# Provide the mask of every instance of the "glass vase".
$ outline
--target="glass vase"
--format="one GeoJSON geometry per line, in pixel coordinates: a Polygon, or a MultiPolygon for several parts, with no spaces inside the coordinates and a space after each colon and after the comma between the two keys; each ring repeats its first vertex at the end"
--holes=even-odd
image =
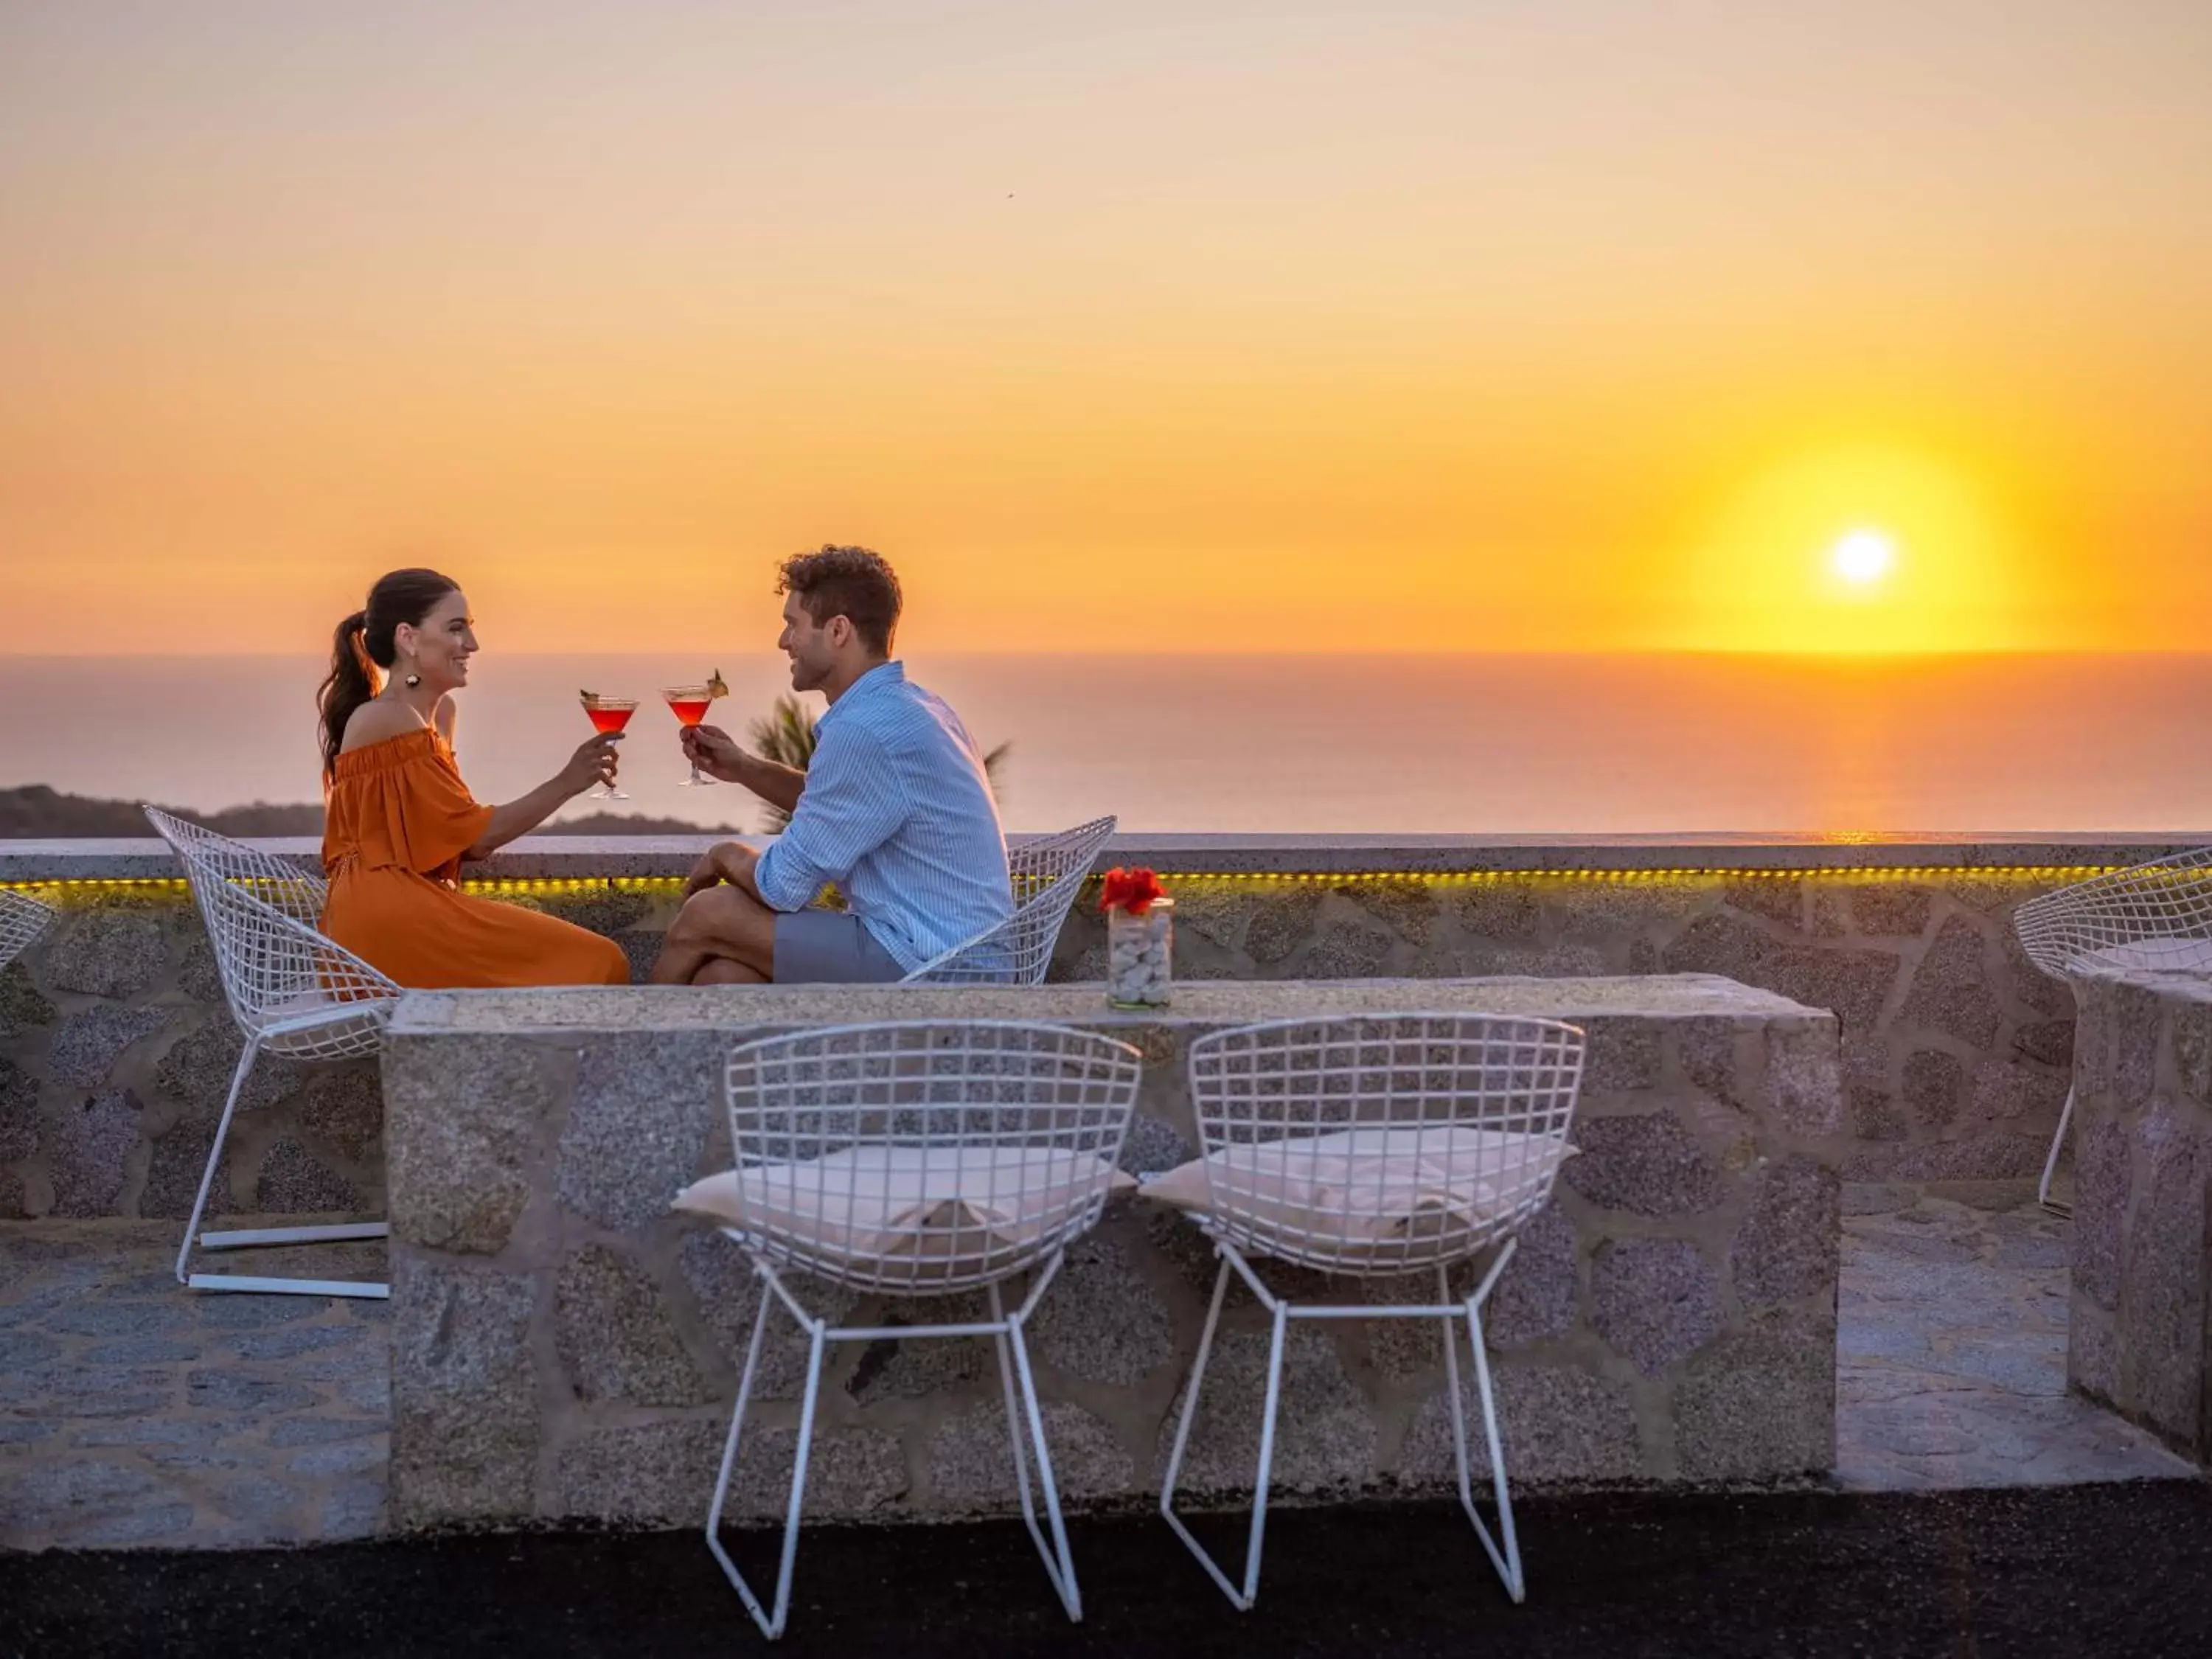
{"type": "Polygon", "coordinates": [[[1153,900],[1140,915],[1117,908],[1107,912],[1108,969],[1108,1000],[1110,1006],[1120,1009],[1144,1009],[1167,1006],[1171,997],[1174,901],[1164,897],[1153,900]]]}

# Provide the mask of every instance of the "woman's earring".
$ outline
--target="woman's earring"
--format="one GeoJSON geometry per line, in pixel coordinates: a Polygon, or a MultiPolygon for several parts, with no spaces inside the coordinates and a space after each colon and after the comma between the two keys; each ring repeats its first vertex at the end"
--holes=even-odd
{"type": "Polygon", "coordinates": [[[404,678],[404,684],[410,689],[419,687],[421,678],[418,673],[410,672],[404,678]]]}

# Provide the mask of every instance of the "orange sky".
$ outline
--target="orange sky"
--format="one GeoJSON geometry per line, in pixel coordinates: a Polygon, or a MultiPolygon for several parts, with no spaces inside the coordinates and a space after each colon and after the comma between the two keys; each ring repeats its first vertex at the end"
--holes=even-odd
{"type": "Polygon", "coordinates": [[[313,650],[383,567],[427,558],[465,580],[489,646],[532,650],[765,648],[775,556],[828,538],[878,545],[907,580],[909,647],[953,649],[2212,648],[2212,7],[2193,0],[1885,0],[1787,8],[1740,0],[1555,0],[1535,5],[519,3],[11,1],[0,27],[0,652],[313,650]],[[1867,594],[1833,592],[1821,555],[1859,526],[1896,538],[1897,574],[1867,594]]]}

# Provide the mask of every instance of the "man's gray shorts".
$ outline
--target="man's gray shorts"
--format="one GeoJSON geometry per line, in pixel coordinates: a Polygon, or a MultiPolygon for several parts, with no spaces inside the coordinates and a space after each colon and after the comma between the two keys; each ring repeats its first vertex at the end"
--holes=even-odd
{"type": "Polygon", "coordinates": [[[774,927],[774,983],[873,983],[902,980],[907,970],[873,938],[856,915],[828,910],[811,909],[776,915],[774,927]]]}

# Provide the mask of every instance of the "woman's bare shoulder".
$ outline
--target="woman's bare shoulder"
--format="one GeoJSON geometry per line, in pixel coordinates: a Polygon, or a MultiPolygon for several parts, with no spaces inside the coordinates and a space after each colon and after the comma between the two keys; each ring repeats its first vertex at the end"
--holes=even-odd
{"type": "Polygon", "coordinates": [[[348,719],[340,752],[347,752],[428,728],[413,711],[400,702],[371,699],[355,710],[348,719]]]}

